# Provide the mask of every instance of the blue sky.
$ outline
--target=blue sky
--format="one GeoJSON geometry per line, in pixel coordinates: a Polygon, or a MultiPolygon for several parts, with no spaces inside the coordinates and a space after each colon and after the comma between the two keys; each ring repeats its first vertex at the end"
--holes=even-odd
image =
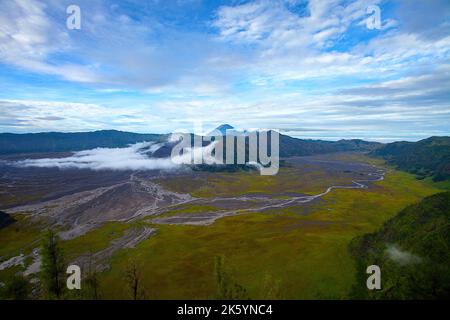
{"type": "Polygon", "coordinates": [[[401,1],[351,0],[208,1],[202,0],[144,1],[9,0],[0,2],[0,132],[84,131],[110,129],[129,131],[162,133],[180,129],[192,129],[195,123],[202,123],[206,131],[222,123],[229,123],[239,128],[272,128],[297,137],[334,140],[342,138],[361,138],[380,141],[416,140],[433,135],[450,135],[450,3],[446,0],[401,1]],[[66,26],[66,8],[73,3],[81,8],[81,30],[69,30],[66,26]],[[367,7],[377,5],[381,13],[381,29],[367,29],[367,7]]]}

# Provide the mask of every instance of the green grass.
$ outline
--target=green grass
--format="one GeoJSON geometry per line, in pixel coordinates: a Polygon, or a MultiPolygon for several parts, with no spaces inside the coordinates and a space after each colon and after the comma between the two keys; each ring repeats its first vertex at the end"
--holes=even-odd
{"type": "Polygon", "coordinates": [[[321,192],[331,184],[336,184],[348,182],[348,178],[333,172],[326,172],[314,165],[306,165],[299,167],[295,167],[281,168],[278,174],[273,176],[265,176],[261,175],[257,172],[252,172],[214,173],[215,174],[200,172],[195,179],[183,177],[173,177],[170,179],[162,179],[156,181],[169,189],[183,193],[189,193],[193,196],[202,198],[239,196],[247,194],[269,194],[298,193],[313,194],[321,192]]]}
{"type": "MultiPolygon", "coordinates": [[[[226,267],[238,283],[247,289],[249,297],[253,299],[267,299],[264,281],[268,276],[279,284],[281,298],[290,299],[336,298],[345,300],[356,278],[354,261],[348,251],[348,243],[356,236],[375,231],[386,221],[407,205],[417,202],[426,196],[437,193],[442,186],[429,181],[417,180],[413,175],[389,169],[385,180],[375,183],[369,190],[345,189],[334,190],[316,203],[256,214],[245,214],[220,219],[210,226],[153,225],[157,229],[157,234],[140,243],[136,248],[116,251],[112,258],[111,269],[101,275],[101,294],[103,298],[129,298],[124,277],[128,261],[135,260],[141,266],[147,299],[191,299],[214,298],[216,291],[214,272],[214,258],[219,255],[224,256],[226,267]]],[[[262,192],[283,197],[282,192],[297,192],[314,194],[342,178],[338,176],[331,177],[312,168],[304,175],[294,168],[282,168],[277,176],[265,177],[246,172],[209,174],[201,177],[206,179],[207,186],[203,188],[201,183],[191,182],[195,187],[194,195],[208,196],[233,196],[246,193],[262,192]]],[[[133,224],[119,223],[109,223],[80,237],[62,243],[66,256],[71,259],[85,253],[98,251],[108,247],[112,240],[121,236],[126,229],[136,224],[146,224],[142,221],[133,224]]],[[[40,230],[22,221],[0,230],[0,256],[12,256],[35,247],[40,235],[40,230]]],[[[178,208],[169,214],[184,212],[189,213],[206,212],[217,208],[206,206],[190,206],[178,208]]],[[[361,161],[381,165],[380,161],[357,155],[338,155],[352,161],[361,161]]],[[[189,183],[181,185],[179,181],[165,181],[173,190],[183,191],[189,183]]],[[[12,270],[0,272],[0,278],[7,276],[12,270]]]]}
{"type": "Polygon", "coordinates": [[[17,221],[7,227],[0,230],[0,261],[6,260],[21,253],[28,254],[37,246],[39,246],[39,241],[42,236],[42,224],[31,222],[26,216],[17,214],[13,216],[17,221]]]}
{"type": "Polygon", "coordinates": [[[20,265],[16,266],[15,266],[2,270],[0,270],[0,282],[5,283],[6,283],[11,279],[15,276],[14,275],[21,271],[24,271],[24,267],[20,265]]]}
{"type": "Polygon", "coordinates": [[[178,205],[176,206],[172,209],[160,215],[156,216],[156,218],[168,217],[170,216],[186,214],[194,215],[197,214],[211,212],[216,212],[220,209],[216,207],[211,205],[207,205],[187,204],[181,204],[183,205],[178,205]]]}
{"type": "Polygon", "coordinates": [[[83,254],[94,253],[109,247],[111,241],[123,235],[124,231],[132,226],[132,224],[121,223],[117,222],[109,222],[99,228],[93,230],[82,236],[66,241],[62,241],[62,248],[64,251],[66,259],[73,259],[83,254]]]}
{"type": "Polygon", "coordinates": [[[216,290],[213,274],[214,256],[222,255],[237,282],[246,288],[250,299],[266,298],[262,280],[268,275],[279,282],[282,298],[291,299],[334,298],[345,299],[355,280],[355,265],[348,252],[348,244],[355,236],[376,230],[385,221],[407,205],[418,201],[428,195],[438,192],[438,189],[406,173],[391,170],[384,181],[378,182],[374,188],[367,190],[335,190],[310,207],[308,215],[298,214],[294,208],[262,214],[248,214],[220,219],[210,226],[184,226],[158,225],[158,234],[140,244],[135,249],[118,251],[113,257],[111,270],[102,276],[104,298],[127,298],[126,285],[123,279],[127,261],[134,258],[142,267],[144,284],[147,289],[147,298],[156,299],[213,298],[216,290]]]}
{"type": "MultiPolygon", "coordinates": [[[[43,234],[41,224],[32,223],[23,215],[13,215],[16,222],[5,228],[0,229],[0,263],[21,254],[27,255],[31,253],[34,248],[39,246],[39,242],[43,234]]],[[[0,271],[0,282],[5,283],[20,271],[24,271],[26,266],[31,263],[31,259],[25,259],[24,266],[20,265],[14,266],[0,271]]]]}
{"type": "Polygon", "coordinates": [[[431,186],[433,186],[443,190],[450,190],[450,179],[442,181],[436,182],[433,181],[431,177],[428,177],[423,180],[431,186]]]}

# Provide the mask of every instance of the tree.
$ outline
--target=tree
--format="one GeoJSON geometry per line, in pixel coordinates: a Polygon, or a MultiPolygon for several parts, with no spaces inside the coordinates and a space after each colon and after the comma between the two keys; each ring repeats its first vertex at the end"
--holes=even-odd
{"type": "Polygon", "coordinates": [[[54,298],[59,299],[63,297],[65,281],[64,256],[59,243],[59,237],[50,229],[46,234],[43,241],[41,249],[41,258],[42,262],[41,271],[41,279],[48,298],[54,298]]]}
{"type": "Polygon", "coordinates": [[[143,286],[142,281],[141,271],[136,261],[134,260],[130,260],[127,266],[126,271],[125,278],[131,294],[133,300],[144,299],[145,297],[145,290],[143,286]]]}
{"type": "Polygon", "coordinates": [[[88,266],[89,266],[88,272],[85,278],[86,290],[88,299],[97,300],[100,298],[99,289],[99,285],[98,272],[92,260],[92,255],[90,255],[89,258],[88,266]]]}
{"type": "Polygon", "coordinates": [[[26,278],[21,274],[17,274],[12,277],[5,285],[6,286],[2,289],[2,293],[1,295],[2,299],[19,300],[25,300],[29,298],[30,290],[30,285],[26,278]]]}

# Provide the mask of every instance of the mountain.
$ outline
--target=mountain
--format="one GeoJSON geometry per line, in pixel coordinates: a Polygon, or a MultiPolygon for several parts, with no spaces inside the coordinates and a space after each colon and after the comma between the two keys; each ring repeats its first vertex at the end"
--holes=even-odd
{"type": "Polygon", "coordinates": [[[395,165],[398,169],[410,172],[415,174],[420,178],[424,178],[428,176],[432,176],[434,181],[440,181],[450,179],[450,137],[432,137],[416,142],[396,142],[387,144],[373,151],[372,155],[384,158],[390,164],[395,165]]]}
{"type": "MultiPolygon", "coordinates": [[[[130,144],[146,141],[162,142],[161,148],[151,155],[155,157],[165,157],[170,156],[172,149],[177,142],[166,142],[169,135],[151,134],[141,134],[111,130],[104,130],[99,131],[78,133],[61,133],[57,132],[26,134],[22,134],[0,133],[0,154],[36,153],[43,152],[53,152],[76,151],[102,147],[112,148],[117,147],[124,147],[130,144]]],[[[311,155],[336,152],[353,151],[362,151],[367,152],[379,147],[380,143],[357,140],[324,141],[320,140],[303,140],[280,134],[280,156],[283,157],[311,155]]],[[[227,130],[232,130],[231,135],[224,139],[234,136],[232,126],[227,124],[223,124],[216,129],[225,135],[227,130]]],[[[241,134],[245,135],[245,131],[241,134]]]]}
{"type": "Polygon", "coordinates": [[[450,192],[444,192],[424,198],[421,202],[403,209],[398,215],[386,222],[382,228],[377,232],[354,239],[350,245],[350,251],[356,260],[357,272],[357,280],[352,292],[352,298],[389,299],[448,299],[450,295],[450,253],[449,249],[450,237],[450,192]],[[369,291],[366,286],[366,267],[376,264],[381,270],[381,290],[369,291]]]}
{"type": "MultiPolygon", "coordinates": [[[[301,156],[306,156],[311,155],[337,152],[356,151],[370,152],[381,146],[383,144],[376,142],[370,142],[358,139],[333,141],[302,139],[294,138],[286,135],[280,134],[280,157],[301,156]]],[[[248,131],[238,131],[232,126],[228,124],[223,124],[214,129],[220,132],[225,136],[228,134],[229,136],[244,135],[248,134],[248,131]]]]}
{"type": "Polygon", "coordinates": [[[50,132],[46,133],[15,134],[9,133],[0,133],[0,154],[30,153],[39,152],[52,152],[75,151],[90,149],[100,147],[105,147],[109,148],[118,147],[124,147],[130,144],[146,141],[161,141],[166,139],[166,136],[157,134],[141,134],[111,130],[102,130],[102,131],[71,133],[50,132]]]}
{"type": "MultiPolygon", "coordinates": [[[[301,139],[291,137],[287,135],[279,134],[280,140],[280,157],[303,156],[339,152],[357,151],[362,152],[370,152],[383,145],[377,142],[370,142],[358,139],[332,141],[301,139]]],[[[244,135],[244,136],[250,132],[244,131],[237,131],[231,126],[227,124],[223,124],[215,129],[219,131],[224,135],[228,131],[229,136],[225,138],[225,140],[231,136],[244,135]]],[[[248,149],[248,141],[246,144],[248,149]]],[[[272,131],[269,131],[269,136],[272,131]]]]}
{"type": "Polygon", "coordinates": [[[227,130],[233,130],[234,132],[234,127],[228,124],[223,124],[219,126],[215,129],[215,130],[210,133],[210,134],[214,132],[214,131],[218,131],[223,135],[227,135],[227,130]]]}
{"type": "Polygon", "coordinates": [[[313,140],[298,139],[285,135],[280,134],[280,157],[303,156],[339,152],[355,151],[370,152],[383,145],[377,142],[370,142],[357,139],[333,141],[313,140]]]}

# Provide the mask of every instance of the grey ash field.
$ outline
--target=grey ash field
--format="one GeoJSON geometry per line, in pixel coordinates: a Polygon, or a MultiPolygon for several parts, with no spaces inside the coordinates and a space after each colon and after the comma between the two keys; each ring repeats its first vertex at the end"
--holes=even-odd
{"type": "MultiPolygon", "coordinates": [[[[141,299],[213,299],[221,296],[216,276],[218,258],[221,262],[230,282],[242,289],[236,298],[267,299],[354,299],[354,288],[361,277],[357,259],[350,253],[349,245],[356,237],[379,230],[383,224],[405,207],[446,188],[446,183],[435,183],[431,179],[417,180],[414,175],[397,170],[380,159],[368,156],[366,152],[336,152],[310,156],[296,156],[284,158],[279,173],[274,176],[261,176],[257,171],[213,172],[191,170],[187,167],[175,170],[104,170],[19,167],[15,163],[31,155],[4,156],[0,168],[0,209],[3,213],[0,234],[0,282],[5,286],[15,273],[23,274],[32,285],[31,298],[44,298],[39,275],[41,242],[46,229],[54,229],[60,238],[66,264],[79,264],[83,270],[94,269],[99,279],[99,298],[127,299],[133,297],[128,287],[126,276],[130,264],[138,267],[140,273],[141,299]]],[[[33,153],[32,158],[66,157],[68,153],[33,153]]],[[[66,299],[93,298],[80,293],[69,292],[66,299]]]]}

